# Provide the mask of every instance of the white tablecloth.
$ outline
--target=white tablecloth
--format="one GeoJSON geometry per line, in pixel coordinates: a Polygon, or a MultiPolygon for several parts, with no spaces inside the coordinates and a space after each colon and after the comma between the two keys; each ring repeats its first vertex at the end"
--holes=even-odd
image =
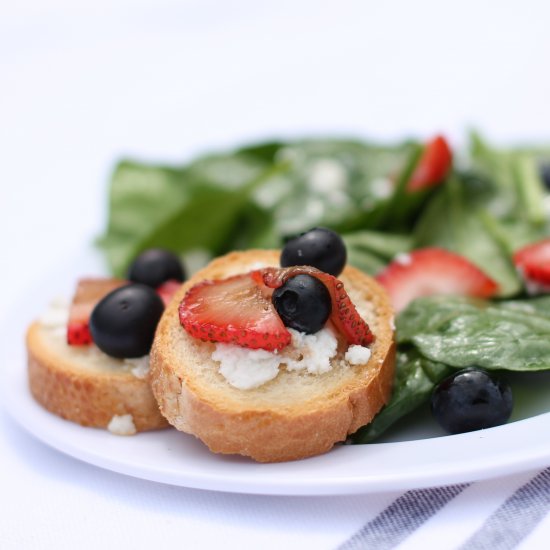
{"type": "MultiPolygon", "coordinates": [[[[468,125],[476,126],[498,141],[550,140],[549,7],[544,1],[446,2],[277,1],[106,2],[77,3],[54,0],[47,2],[19,2],[0,6],[0,206],[0,249],[5,254],[1,266],[0,315],[3,319],[28,287],[39,285],[42,277],[101,231],[105,220],[106,180],[115,160],[123,155],[169,162],[179,161],[199,151],[228,146],[258,137],[328,133],[394,138],[409,134],[425,136],[441,130],[458,143],[468,125]]],[[[546,548],[550,535],[550,469],[440,489],[335,497],[279,497],[236,495],[179,488],[122,476],[72,459],[39,443],[0,412],[0,548],[192,548],[461,548],[546,548]]]]}

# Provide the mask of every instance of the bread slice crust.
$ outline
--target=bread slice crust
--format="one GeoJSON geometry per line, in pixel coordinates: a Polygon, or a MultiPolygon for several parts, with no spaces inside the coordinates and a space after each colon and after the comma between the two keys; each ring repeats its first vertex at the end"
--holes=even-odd
{"type": "MultiPolygon", "coordinates": [[[[55,341],[52,333],[38,322],[34,322],[27,331],[26,340],[28,356],[28,379],[30,391],[37,402],[49,411],[67,420],[89,427],[107,428],[113,417],[131,414],[137,432],[167,427],[168,423],[160,413],[157,403],[152,394],[147,378],[138,378],[126,368],[93,368],[86,356],[90,351],[86,345],[77,352],[72,350],[70,346],[55,341]]],[[[114,363],[119,361],[105,357],[105,361],[114,363]]]]}
{"type": "Polygon", "coordinates": [[[151,384],[162,413],[173,426],[202,440],[213,452],[248,456],[259,462],[276,462],[300,459],[326,452],[360,427],[368,423],[390,398],[394,376],[395,350],[392,309],[387,294],[374,280],[348,265],[340,278],[348,291],[353,290],[353,301],[362,300],[371,304],[372,318],[367,318],[377,339],[371,347],[371,357],[366,365],[352,366],[335,365],[331,373],[316,375],[281,371],[277,378],[254,390],[239,390],[230,386],[217,372],[216,363],[209,358],[215,344],[194,339],[179,324],[178,305],[189,288],[204,279],[218,279],[250,270],[259,264],[278,266],[280,250],[251,250],[244,252],[234,252],[216,259],[182,286],[161,318],[151,353],[151,384]],[[280,397],[286,391],[288,398],[280,397]]]}

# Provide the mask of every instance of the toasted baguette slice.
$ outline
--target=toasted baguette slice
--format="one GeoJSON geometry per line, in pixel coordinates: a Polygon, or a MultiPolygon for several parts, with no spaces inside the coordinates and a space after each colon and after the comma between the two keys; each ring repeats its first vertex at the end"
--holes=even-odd
{"type": "Polygon", "coordinates": [[[66,419],[85,426],[108,428],[115,433],[127,436],[136,432],[166,427],[167,423],[160,413],[148,383],[148,372],[129,362],[112,358],[104,354],[95,346],[68,346],[64,329],[50,327],[37,321],[32,324],[27,331],[28,375],[30,390],[35,399],[49,411],[66,419]]]}
{"type": "Polygon", "coordinates": [[[278,266],[280,252],[253,250],[233,253],[215,260],[186,283],[174,297],[160,321],[151,353],[151,384],[163,414],[177,429],[197,436],[214,452],[249,456],[260,462],[272,462],[299,459],[326,452],[360,427],[368,423],[389,399],[394,375],[395,352],[392,308],[385,292],[374,280],[352,267],[347,267],[340,277],[356,306],[371,327],[376,339],[371,348],[372,355],[367,364],[352,366],[344,363],[344,349],[332,360],[333,369],[326,373],[313,375],[298,371],[288,371],[282,367],[276,378],[257,388],[242,391],[230,385],[218,371],[219,364],[211,359],[215,344],[192,338],[180,325],[178,311],[179,302],[189,288],[203,279],[217,279],[259,268],[258,264],[278,266]]]}

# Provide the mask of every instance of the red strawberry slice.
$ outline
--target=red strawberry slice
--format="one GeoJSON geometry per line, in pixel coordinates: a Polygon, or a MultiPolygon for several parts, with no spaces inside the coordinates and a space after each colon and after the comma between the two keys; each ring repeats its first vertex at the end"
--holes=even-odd
{"type": "Polygon", "coordinates": [[[398,312],[405,308],[413,299],[423,296],[447,294],[487,298],[495,295],[499,285],[477,267],[464,257],[441,248],[423,248],[401,256],[387,266],[376,278],[386,289],[391,297],[394,308],[398,312]]]}
{"type": "Polygon", "coordinates": [[[447,142],[443,136],[437,136],[426,145],[417,165],[407,185],[407,191],[417,191],[431,187],[436,185],[444,179],[451,167],[452,163],[452,152],[447,142]]]}
{"type": "Polygon", "coordinates": [[[220,280],[201,282],[191,288],[184,297],[179,308],[180,321],[185,330],[193,337],[206,341],[229,343],[253,349],[264,349],[270,351],[281,350],[291,342],[291,336],[272,304],[271,299],[272,290],[263,285],[260,277],[253,272],[220,280]]]}
{"type": "Polygon", "coordinates": [[[513,256],[513,260],[517,268],[527,282],[536,283],[543,286],[550,286],[550,237],[524,247],[517,251],[513,256]]]}
{"type": "Polygon", "coordinates": [[[287,268],[267,268],[261,271],[265,285],[273,289],[280,287],[290,278],[299,274],[308,274],[315,277],[322,282],[329,291],[332,302],[332,311],[330,319],[340,334],[345,337],[349,346],[354,344],[366,346],[373,342],[374,337],[368,325],[360,316],[344,288],[344,284],[335,277],[310,266],[295,266],[287,268]]]}
{"type": "Polygon", "coordinates": [[[78,281],[76,291],[69,312],[69,319],[67,329],[67,341],[69,345],[79,346],[91,344],[92,338],[89,329],[89,318],[92,311],[96,304],[107,294],[113,290],[127,283],[126,281],[120,279],[108,278],[83,278],[78,281]]]}
{"type": "Polygon", "coordinates": [[[82,321],[73,320],[69,322],[67,328],[67,344],[74,346],[82,346],[91,344],[93,340],[90,332],[88,322],[82,321]]]}
{"type": "Polygon", "coordinates": [[[174,279],[165,282],[156,288],[156,291],[163,301],[166,307],[170,301],[177,290],[181,287],[182,283],[174,279]]]}

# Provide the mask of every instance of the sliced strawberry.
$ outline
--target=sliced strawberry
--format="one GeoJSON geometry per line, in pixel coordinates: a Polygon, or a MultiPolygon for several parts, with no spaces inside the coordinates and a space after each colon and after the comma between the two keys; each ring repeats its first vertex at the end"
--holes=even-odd
{"type": "Polygon", "coordinates": [[[113,290],[127,283],[126,281],[120,279],[108,278],[85,278],[78,281],[76,291],[70,309],[67,330],[67,340],[68,344],[78,346],[92,344],[92,338],[89,329],[89,318],[92,311],[96,304],[107,294],[113,290]]]}
{"type": "Polygon", "coordinates": [[[233,343],[243,347],[272,351],[284,349],[290,342],[291,336],[272,304],[271,299],[272,290],[264,286],[257,274],[254,272],[219,280],[201,282],[191,288],[184,297],[179,308],[180,323],[191,336],[207,341],[233,343]]]}
{"type": "Polygon", "coordinates": [[[368,325],[360,316],[344,288],[344,284],[335,277],[310,266],[294,266],[287,268],[267,268],[262,270],[263,282],[270,288],[274,289],[280,287],[290,278],[299,274],[308,274],[315,277],[322,282],[329,291],[332,302],[332,311],[330,319],[340,334],[345,337],[349,346],[354,344],[366,346],[373,342],[374,337],[368,325]]]}
{"type": "Polygon", "coordinates": [[[499,285],[477,267],[464,257],[441,248],[424,248],[402,255],[387,266],[376,278],[387,290],[392,300],[393,305],[396,311],[401,311],[413,299],[423,296],[442,294],[462,295],[476,297],[490,297],[495,295],[499,285]]]}
{"type": "Polygon", "coordinates": [[[444,179],[451,167],[452,163],[452,152],[447,142],[443,136],[437,136],[428,143],[427,143],[416,167],[407,185],[407,191],[417,191],[431,187],[436,185],[444,179]]]}
{"type": "Polygon", "coordinates": [[[80,346],[87,345],[91,344],[93,340],[89,329],[88,322],[78,321],[72,320],[74,321],[69,321],[67,328],[67,344],[74,346],[80,346]]]}
{"type": "Polygon", "coordinates": [[[550,286],[550,237],[523,247],[514,254],[513,259],[517,269],[519,270],[526,281],[532,283],[536,283],[543,286],[550,286]]]}
{"type": "Polygon", "coordinates": [[[181,287],[182,283],[174,279],[172,279],[163,283],[156,288],[156,291],[163,301],[166,307],[170,301],[177,290],[181,287]]]}

